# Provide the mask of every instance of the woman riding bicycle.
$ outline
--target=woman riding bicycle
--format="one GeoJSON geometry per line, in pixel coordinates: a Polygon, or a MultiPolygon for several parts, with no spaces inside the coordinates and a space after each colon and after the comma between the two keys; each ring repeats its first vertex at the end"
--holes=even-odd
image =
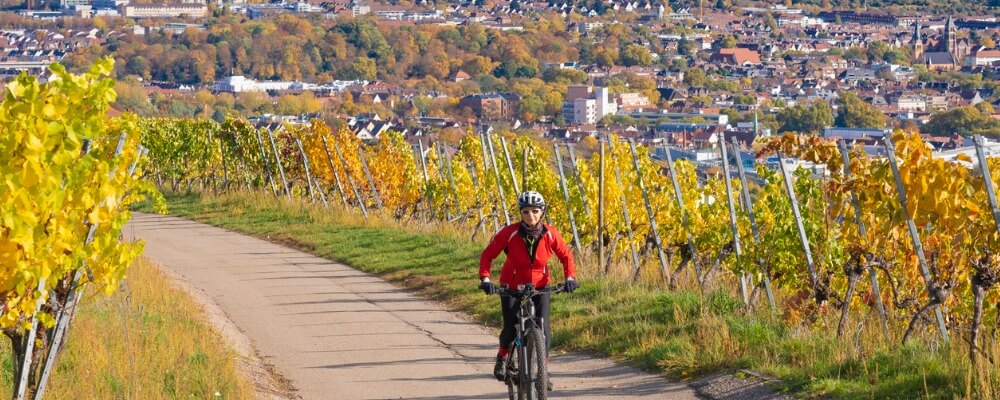
{"type": "MultiPolygon", "coordinates": [[[[506,259],[502,266],[498,284],[513,288],[523,284],[532,283],[535,288],[545,288],[549,283],[548,260],[554,253],[563,266],[567,292],[573,292],[578,286],[575,277],[574,259],[570,250],[561,236],[553,226],[541,222],[546,208],[542,195],[533,191],[526,191],[518,195],[518,203],[521,213],[522,221],[503,227],[493,238],[481,254],[479,276],[481,280],[480,289],[489,295],[496,294],[497,287],[490,279],[491,263],[502,252],[506,253],[506,259]]],[[[499,336],[499,347],[494,370],[495,379],[503,381],[506,368],[505,364],[508,350],[516,335],[517,313],[518,307],[510,296],[501,296],[501,307],[503,318],[503,328],[499,336]]],[[[550,292],[545,294],[532,298],[545,333],[546,357],[551,343],[551,329],[549,320],[550,292]]]]}

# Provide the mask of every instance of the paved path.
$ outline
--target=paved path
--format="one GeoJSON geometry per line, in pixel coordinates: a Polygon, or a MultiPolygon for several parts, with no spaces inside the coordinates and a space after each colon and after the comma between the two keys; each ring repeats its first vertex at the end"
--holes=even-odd
{"type": "MultiPolygon", "coordinates": [[[[137,213],[124,234],[146,240],[145,254],[208,295],[249,338],[263,358],[289,379],[303,399],[506,399],[505,387],[491,377],[496,338],[491,332],[432,302],[426,301],[367,273],[280,245],[181,218],[137,213]]],[[[697,399],[691,387],[601,359],[578,355],[552,356],[551,373],[556,388],[552,398],[592,399],[697,399]]]]}

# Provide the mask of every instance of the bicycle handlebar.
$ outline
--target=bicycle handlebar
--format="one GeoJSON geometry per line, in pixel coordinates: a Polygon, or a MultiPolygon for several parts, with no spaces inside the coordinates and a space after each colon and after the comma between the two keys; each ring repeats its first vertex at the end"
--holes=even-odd
{"type": "Polygon", "coordinates": [[[512,289],[505,285],[503,286],[498,286],[496,293],[498,295],[505,295],[513,297],[524,298],[534,297],[535,296],[547,292],[554,293],[560,293],[565,292],[565,284],[561,283],[552,288],[545,287],[543,288],[535,288],[530,285],[519,285],[520,289],[512,289]]]}

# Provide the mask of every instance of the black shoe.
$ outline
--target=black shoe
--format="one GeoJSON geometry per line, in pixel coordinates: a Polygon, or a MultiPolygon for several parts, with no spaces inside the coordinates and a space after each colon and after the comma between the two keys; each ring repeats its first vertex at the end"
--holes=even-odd
{"type": "Polygon", "coordinates": [[[498,355],[496,358],[493,374],[495,378],[499,381],[504,382],[506,375],[506,358],[498,355]]]}

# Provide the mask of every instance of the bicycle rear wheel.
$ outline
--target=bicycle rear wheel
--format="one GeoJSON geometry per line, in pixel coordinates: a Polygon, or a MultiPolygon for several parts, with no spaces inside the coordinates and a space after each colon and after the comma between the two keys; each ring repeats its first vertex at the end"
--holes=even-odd
{"type": "Polygon", "coordinates": [[[544,335],[540,329],[534,328],[528,331],[526,344],[528,356],[526,362],[531,364],[528,370],[530,374],[528,381],[524,384],[532,386],[529,390],[531,394],[531,399],[526,400],[546,400],[548,393],[547,389],[548,383],[548,377],[546,361],[546,352],[544,335]]]}

